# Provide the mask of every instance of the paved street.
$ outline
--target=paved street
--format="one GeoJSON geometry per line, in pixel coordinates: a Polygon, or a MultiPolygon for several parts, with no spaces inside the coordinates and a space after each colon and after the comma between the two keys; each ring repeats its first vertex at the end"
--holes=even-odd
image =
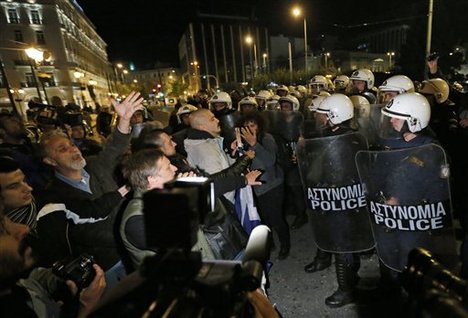
{"type": "Polygon", "coordinates": [[[375,254],[370,257],[361,257],[361,268],[359,272],[361,279],[358,285],[358,303],[335,309],[330,308],[325,305],[324,300],[336,290],[337,286],[334,265],[325,270],[311,274],[306,273],[303,269],[304,265],[312,261],[315,254],[315,245],[310,235],[311,231],[310,222],[299,229],[291,231],[292,247],[290,256],[285,260],[280,261],[276,259],[278,248],[272,252],[273,266],[270,273],[271,286],[269,290],[270,298],[277,306],[284,318],[337,317],[409,317],[407,307],[389,300],[385,296],[379,297],[374,289],[379,281],[378,261],[375,254]]]}

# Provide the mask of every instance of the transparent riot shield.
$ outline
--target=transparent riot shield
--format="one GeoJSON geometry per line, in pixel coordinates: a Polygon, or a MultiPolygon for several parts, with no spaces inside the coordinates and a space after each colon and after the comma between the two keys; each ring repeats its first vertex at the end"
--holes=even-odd
{"type": "Polygon", "coordinates": [[[356,154],[355,160],[361,181],[365,188],[370,220],[379,258],[388,267],[397,271],[402,271],[407,262],[409,252],[416,247],[428,248],[447,268],[454,269],[457,259],[450,194],[449,179],[449,170],[444,150],[438,145],[430,144],[417,147],[398,150],[384,151],[361,151],[356,154]]]}
{"type": "Polygon", "coordinates": [[[302,134],[304,119],[302,112],[296,111],[287,112],[267,110],[260,113],[261,115],[268,124],[267,131],[272,135],[280,137],[287,142],[296,142],[302,134]]]}
{"type": "Polygon", "coordinates": [[[298,144],[297,151],[298,162],[308,207],[311,211],[311,220],[315,242],[320,249],[331,252],[357,252],[373,249],[374,243],[370,226],[363,187],[361,185],[353,159],[358,150],[367,150],[367,140],[357,132],[343,135],[301,140],[298,144]]]}
{"type": "Polygon", "coordinates": [[[357,126],[359,133],[366,137],[369,145],[369,149],[381,149],[380,140],[380,126],[381,110],[386,104],[364,104],[355,106],[355,114],[354,118],[358,125],[357,126]]]}

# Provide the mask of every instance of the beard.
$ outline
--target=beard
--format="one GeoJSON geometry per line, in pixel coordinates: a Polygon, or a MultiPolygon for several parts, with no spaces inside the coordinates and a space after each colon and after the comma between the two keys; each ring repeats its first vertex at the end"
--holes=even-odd
{"type": "Polygon", "coordinates": [[[79,157],[73,158],[73,161],[68,166],[74,170],[79,170],[83,169],[86,165],[86,161],[80,154],[79,157]]]}

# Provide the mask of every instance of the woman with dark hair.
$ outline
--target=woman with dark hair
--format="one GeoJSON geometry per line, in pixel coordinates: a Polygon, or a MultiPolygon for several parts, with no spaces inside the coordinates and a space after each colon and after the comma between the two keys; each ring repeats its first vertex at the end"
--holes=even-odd
{"type": "Polygon", "coordinates": [[[278,238],[280,245],[280,250],[278,255],[278,259],[284,259],[288,257],[290,250],[290,238],[289,227],[285,218],[283,208],[284,191],[283,186],[284,178],[284,174],[277,162],[277,145],[272,135],[265,132],[265,124],[261,116],[257,113],[249,113],[241,118],[240,132],[243,139],[246,150],[251,150],[255,151],[255,156],[251,165],[251,169],[261,170],[263,173],[261,177],[262,185],[253,187],[257,198],[258,208],[261,218],[265,224],[277,233],[278,238]]]}

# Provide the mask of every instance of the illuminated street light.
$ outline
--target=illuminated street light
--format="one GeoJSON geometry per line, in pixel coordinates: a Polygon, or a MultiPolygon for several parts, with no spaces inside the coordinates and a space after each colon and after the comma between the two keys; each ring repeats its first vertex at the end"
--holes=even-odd
{"type": "MultiPolygon", "coordinates": [[[[41,51],[33,47],[24,50],[27,56],[29,57],[30,61],[30,65],[33,78],[34,78],[35,84],[37,91],[38,97],[41,101],[42,103],[42,99],[39,88],[39,82],[36,71],[35,71],[37,64],[43,61],[45,56],[43,51],[41,51]]],[[[43,82],[41,82],[47,104],[49,104],[47,93],[43,82]]]]}
{"type": "MultiPolygon", "coordinates": [[[[304,57],[305,70],[307,73],[308,67],[308,58],[307,54],[308,50],[307,45],[307,22],[305,16],[304,17],[303,21],[304,31],[304,52],[305,56],[304,57]]],[[[301,16],[302,14],[302,9],[296,6],[292,8],[292,15],[297,18],[301,16]]]]}
{"type": "MultiPolygon", "coordinates": [[[[253,43],[254,59],[254,68],[253,77],[256,77],[257,75],[258,64],[257,57],[257,51],[255,42],[254,42],[252,37],[249,35],[247,35],[245,39],[245,41],[248,45],[252,45],[253,43]]],[[[251,64],[252,66],[252,62],[251,60],[251,64]]]]}
{"type": "Polygon", "coordinates": [[[267,65],[266,60],[268,56],[267,53],[263,53],[262,57],[263,59],[262,67],[263,67],[264,71],[265,73],[267,69],[267,65]]]}
{"type": "Polygon", "coordinates": [[[389,66],[388,69],[390,70],[392,67],[392,58],[395,54],[395,52],[387,52],[387,55],[389,59],[389,63],[388,61],[389,66]]]}
{"type": "Polygon", "coordinates": [[[44,52],[37,49],[33,47],[25,49],[25,51],[26,53],[29,58],[34,60],[37,62],[42,62],[44,59],[44,52]]]}
{"type": "Polygon", "coordinates": [[[219,88],[219,84],[218,79],[215,75],[205,74],[207,75],[202,75],[202,78],[205,79],[206,79],[207,84],[207,88],[210,89],[210,83],[209,78],[213,78],[215,80],[216,90],[219,88]]]}
{"type": "Polygon", "coordinates": [[[198,91],[201,85],[199,75],[198,70],[200,67],[198,61],[192,61],[194,62],[190,62],[190,65],[194,67],[194,71],[192,74],[193,77],[190,86],[196,91],[198,91]],[[196,87],[193,87],[194,86],[196,87]]]}
{"type": "Polygon", "coordinates": [[[324,54],[325,62],[325,72],[327,72],[328,66],[328,58],[330,57],[330,53],[328,52],[324,54]]]}
{"type": "Polygon", "coordinates": [[[84,73],[77,71],[76,71],[73,73],[75,78],[78,79],[82,78],[84,77],[84,73]]]}

